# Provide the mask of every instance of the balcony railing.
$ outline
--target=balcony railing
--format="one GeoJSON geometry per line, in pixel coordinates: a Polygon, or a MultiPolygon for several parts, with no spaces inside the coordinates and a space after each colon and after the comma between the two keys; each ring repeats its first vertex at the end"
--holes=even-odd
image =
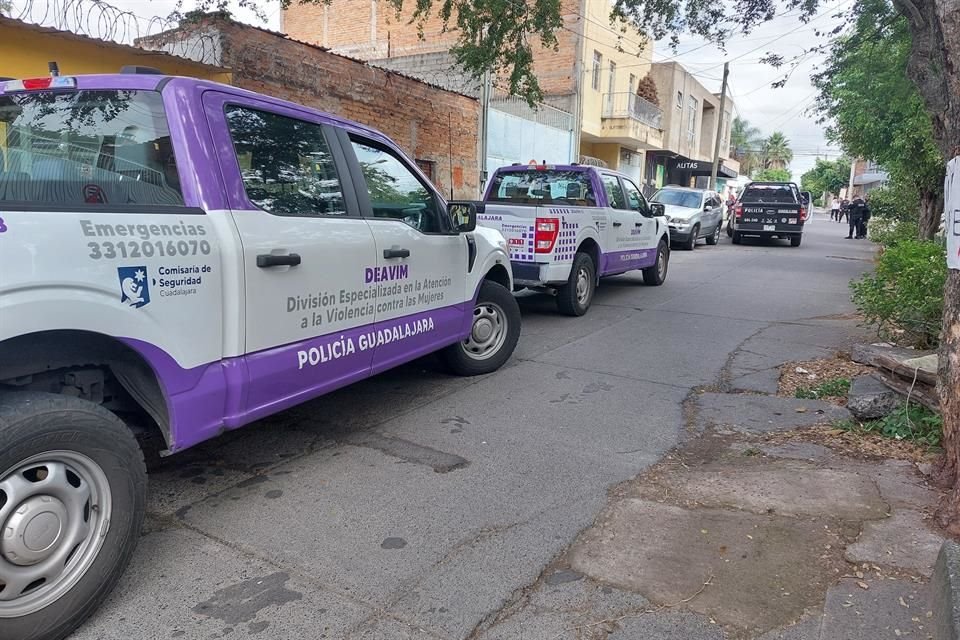
{"type": "Polygon", "coordinates": [[[662,109],[637,95],[629,92],[622,93],[610,93],[604,94],[603,113],[603,118],[624,118],[628,117],[658,129],[662,129],[662,109]]]}

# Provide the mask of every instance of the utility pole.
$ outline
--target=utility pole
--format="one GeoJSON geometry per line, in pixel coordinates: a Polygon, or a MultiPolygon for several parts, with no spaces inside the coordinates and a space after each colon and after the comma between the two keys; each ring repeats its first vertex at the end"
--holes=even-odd
{"type": "Polygon", "coordinates": [[[729,71],[729,62],[725,62],[724,67],[720,102],[719,113],[717,119],[718,123],[715,144],[715,148],[712,171],[708,187],[711,191],[715,189],[720,163],[720,146],[722,137],[722,133],[725,125],[724,120],[724,112],[729,71]]]}

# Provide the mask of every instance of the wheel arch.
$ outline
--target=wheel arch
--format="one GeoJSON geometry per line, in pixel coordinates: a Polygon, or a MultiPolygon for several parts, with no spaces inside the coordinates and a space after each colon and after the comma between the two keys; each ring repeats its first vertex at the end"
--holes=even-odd
{"type": "Polygon", "coordinates": [[[0,385],[10,389],[38,389],[32,382],[37,376],[43,379],[42,385],[55,379],[58,374],[66,375],[72,372],[97,369],[110,374],[129,396],[138,409],[151,419],[139,424],[127,424],[138,437],[148,439],[159,436],[168,448],[171,443],[170,414],[165,391],[155,370],[139,352],[116,337],[85,330],[45,330],[12,337],[0,342],[0,385]]]}
{"type": "Polygon", "coordinates": [[[581,239],[577,247],[576,253],[584,252],[588,254],[593,261],[597,277],[599,277],[601,266],[601,258],[602,252],[599,243],[595,237],[588,236],[581,239]]]}
{"type": "Polygon", "coordinates": [[[512,291],[512,279],[511,274],[504,265],[499,263],[491,266],[484,275],[483,280],[489,280],[497,283],[505,287],[508,291],[512,291]]]}

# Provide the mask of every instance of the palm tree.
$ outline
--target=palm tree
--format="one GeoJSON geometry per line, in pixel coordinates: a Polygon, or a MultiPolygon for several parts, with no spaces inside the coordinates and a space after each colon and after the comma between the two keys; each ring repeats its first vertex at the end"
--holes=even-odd
{"type": "Polygon", "coordinates": [[[765,140],[762,145],[761,151],[763,168],[768,169],[785,169],[791,161],[793,157],[789,141],[782,132],[776,131],[765,140]]]}
{"type": "Polygon", "coordinates": [[[759,165],[759,156],[757,152],[762,143],[760,128],[752,126],[746,119],[735,117],[731,126],[730,143],[731,147],[730,152],[731,157],[739,162],[741,174],[749,176],[759,165]]]}

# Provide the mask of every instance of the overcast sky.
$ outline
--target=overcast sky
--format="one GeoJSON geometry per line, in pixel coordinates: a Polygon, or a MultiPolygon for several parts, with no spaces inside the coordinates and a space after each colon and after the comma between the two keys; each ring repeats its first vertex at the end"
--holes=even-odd
{"type": "MultiPolygon", "coordinates": [[[[782,89],[772,89],[769,84],[783,76],[785,69],[778,70],[758,62],[767,52],[775,52],[787,58],[793,57],[823,42],[815,31],[827,31],[837,23],[836,11],[849,7],[853,0],[825,0],[829,2],[811,22],[804,24],[797,19],[796,12],[785,14],[757,28],[751,34],[730,36],[725,52],[696,38],[683,38],[675,54],[665,42],[655,43],[654,59],[658,61],[667,59],[679,61],[711,91],[720,92],[723,61],[730,60],[730,92],[736,105],[736,113],[761,129],[765,136],[777,130],[782,131],[790,141],[795,156],[790,168],[794,179],[799,180],[801,174],[813,166],[818,153],[823,157],[836,158],[839,150],[828,145],[823,133],[823,128],[808,110],[815,95],[809,76],[822,61],[822,56],[812,56],[802,62],[782,89]]],[[[112,4],[143,19],[169,15],[177,6],[177,0],[112,0],[112,4]]],[[[235,7],[234,12],[236,19],[279,31],[279,1],[261,0],[266,20],[260,19],[252,11],[235,7]]],[[[195,0],[186,0],[184,5],[187,10],[197,5],[195,0]]],[[[157,32],[157,25],[141,28],[157,32]]]]}
{"type": "Polygon", "coordinates": [[[758,61],[770,51],[790,59],[826,41],[824,36],[817,37],[817,31],[828,31],[839,22],[834,16],[838,11],[850,6],[851,0],[829,1],[817,16],[805,25],[794,15],[783,15],[745,35],[730,37],[725,52],[696,38],[683,38],[675,54],[666,42],[658,43],[654,50],[654,60],[672,59],[680,62],[710,90],[720,92],[723,61],[730,61],[729,83],[737,114],[759,128],[765,136],[779,129],[789,140],[795,156],[790,168],[795,180],[814,165],[817,156],[834,159],[840,155],[839,149],[828,144],[822,126],[816,122],[816,116],[808,111],[816,94],[809,78],[823,60],[823,55],[810,55],[796,68],[783,88],[773,89],[770,84],[786,75],[786,68],[776,69],[758,61]]]}

